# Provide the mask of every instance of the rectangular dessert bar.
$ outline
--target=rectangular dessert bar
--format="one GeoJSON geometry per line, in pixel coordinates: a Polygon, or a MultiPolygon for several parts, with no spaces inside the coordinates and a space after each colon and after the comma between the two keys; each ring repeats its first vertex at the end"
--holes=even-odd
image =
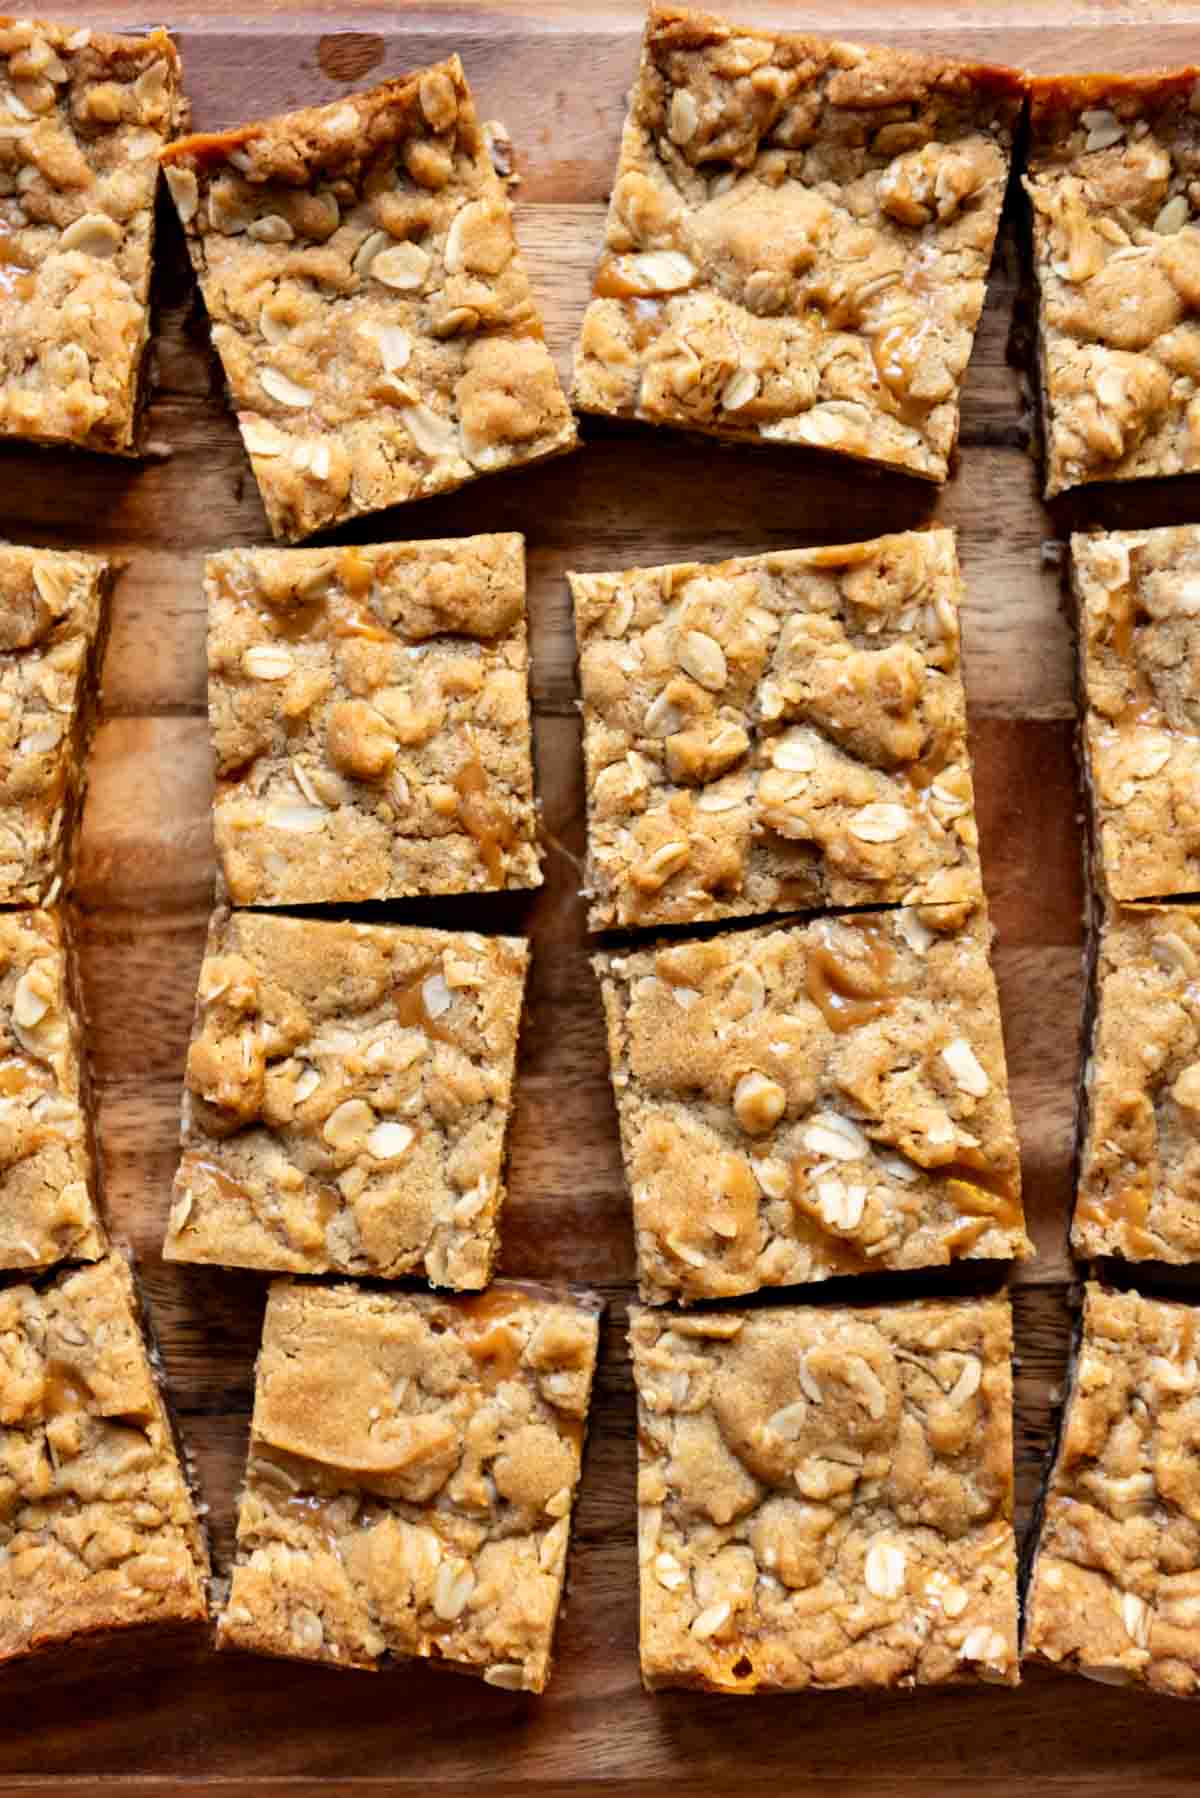
{"type": "Polygon", "coordinates": [[[642,1676],[648,1689],[675,1686],[738,1694],[861,1687],[921,1686],[979,1680],[1018,1684],[1016,1556],[1013,1526],[1012,1316],[1007,1296],[854,1308],[784,1308],[680,1317],[634,1309],[630,1337],[639,1403],[639,1540],[642,1676]]]}
{"type": "Polygon", "coordinates": [[[1073,536],[1071,544],[1073,583],[1079,610],[1078,630],[1085,772],[1090,797],[1096,884],[1112,899],[1123,902],[1200,892],[1200,687],[1196,679],[1200,577],[1200,526],[1073,536]]]}
{"type": "Polygon", "coordinates": [[[107,558],[0,544],[0,905],[37,903],[54,898],[70,878],[75,829],[86,783],[86,757],[95,720],[100,671],[108,628],[109,597],[118,567],[107,558]]]}
{"type": "Polygon", "coordinates": [[[529,947],[523,939],[218,911],[210,927],[187,1066],[182,1147],[164,1253],[168,1259],[295,1272],[339,1272],[389,1278],[419,1272],[438,1285],[475,1289],[486,1285],[498,1252],[508,1123],[529,947]]]}
{"type": "Polygon", "coordinates": [[[139,38],[110,35],[84,28],[0,16],[0,435],[124,455],[136,454],[141,370],[150,327],[149,296],[159,152],[174,134],[183,115],[179,54],[161,28],[139,38]]]}
{"type": "Polygon", "coordinates": [[[504,1281],[467,1301],[280,1282],[272,1283],[258,1365],[248,1468],[238,1519],[237,1556],[228,1603],[218,1622],[218,1646],[374,1670],[401,1656],[431,1660],[507,1689],[541,1692],[548,1678],[598,1343],[599,1302],[504,1281]]]}
{"type": "Polygon", "coordinates": [[[209,707],[216,762],[215,832],[225,890],[237,905],[285,905],[535,886],[542,881],[533,790],[523,538],[509,533],[366,548],[227,551],[207,560],[209,707]]]}
{"type": "Polygon", "coordinates": [[[104,1236],[95,1201],[95,1171],[91,1121],[87,1110],[86,1065],[73,960],[65,918],[58,909],[1,912],[0,922],[0,1270],[38,1268],[63,1259],[94,1259],[104,1252],[104,1236]]]}
{"type": "Polygon", "coordinates": [[[1182,906],[1108,908],[1099,938],[1095,978],[1095,1015],[1090,1055],[1086,1065],[1084,1130],[1077,1202],[1072,1227],[1072,1245],[1078,1255],[1183,1263],[1200,1262],[1200,1014],[1194,1001],[1200,976],[1200,909],[1182,906]]]}
{"type": "Polygon", "coordinates": [[[719,1298],[849,1274],[945,1265],[959,1258],[1021,1258],[1031,1252],[1023,1225],[1018,1147],[1008,1093],[997,991],[988,960],[988,926],[979,908],[906,910],[749,931],[598,957],[626,1176],[632,1195],[642,1296],[655,1302],[719,1298]]]}
{"type": "Polygon", "coordinates": [[[1035,270],[1040,291],[1039,340],[1047,496],[1089,482],[1168,476],[1200,467],[1200,236],[1196,199],[1200,169],[1200,68],[1165,73],[1058,77],[1033,80],[1026,188],[1032,203],[1035,270]]]}
{"type": "Polygon", "coordinates": [[[61,1275],[47,1286],[12,1285],[0,1294],[0,1663],[60,1643],[137,1625],[201,1621],[207,1616],[207,1552],[143,1336],[131,1271],[122,1256],[112,1255],[92,1266],[61,1275]]]}
{"type": "Polygon", "coordinates": [[[1176,1696],[1194,1696],[1200,1686],[1200,1541],[1195,1426],[1200,1380],[1197,1369],[1197,1312],[1191,1307],[1089,1285],[1056,1457],[1050,1474],[1025,1605],[1024,1656],[1079,1672],[1107,1684],[1137,1684],[1176,1696]]]}
{"type": "Polygon", "coordinates": [[[1017,72],[902,51],[748,28],[669,5],[652,6],[621,145],[602,254],[576,357],[573,398],[581,409],[746,440],[813,446],[944,482],[958,432],[959,394],[983,300],[1025,82],[1017,72]]]}
{"type": "Polygon", "coordinates": [[[952,531],[892,535],[866,543],[605,574],[571,574],[583,700],[592,928],[661,925],[828,906],[967,901],[982,894],[958,632],[963,590],[952,531]]]}
{"type": "Polygon", "coordinates": [[[454,58],[363,93],[214,136],[184,138],[164,155],[167,179],[185,230],[245,443],[274,535],[291,541],[365,513],[460,486],[477,475],[543,458],[575,446],[575,425],[543,338],[541,319],[517,249],[507,192],[493,169],[460,61],[454,58]]]}

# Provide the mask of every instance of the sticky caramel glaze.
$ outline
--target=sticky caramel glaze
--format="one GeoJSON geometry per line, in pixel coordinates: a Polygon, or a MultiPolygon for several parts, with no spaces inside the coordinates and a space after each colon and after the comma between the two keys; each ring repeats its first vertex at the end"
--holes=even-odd
{"type": "Polygon", "coordinates": [[[613,257],[605,256],[597,269],[593,285],[593,297],[600,298],[638,299],[647,297],[644,288],[629,280],[622,272],[613,257]]]}
{"type": "Polygon", "coordinates": [[[45,1418],[53,1418],[68,1412],[87,1409],[93,1397],[87,1382],[70,1364],[52,1358],[46,1365],[43,1378],[42,1410],[45,1418]]]}
{"type": "Polygon", "coordinates": [[[457,1044],[457,1039],[441,1020],[432,1016],[427,1007],[424,990],[425,982],[438,969],[434,963],[419,972],[409,984],[396,989],[394,1001],[397,1018],[402,1027],[419,1029],[429,1037],[452,1045],[457,1044]]]}
{"type": "Polygon", "coordinates": [[[905,988],[888,986],[895,964],[895,954],[878,925],[865,920],[852,925],[866,940],[868,951],[864,970],[841,961],[829,946],[828,938],[811,950],[807,958],[806,985],[808,996],[821,1012],[830,1028],[839,1035],[868,1023],[889,1011],[905,988]]]}
{"type": "Polygon", "coordinates": [[[215,1163],[192,1151],[187,1151],[182,1155],[180,1173],[185,1181],[190,1181],[194,1175],[206,1182],[224,1199],[237,1203],[250,1203],[250,1195],[215,1163]]]}
{"type": "Polygon", "coordinates": [[[488,776],[478,759],[472,758],[464,763],[455,776],[453,783],[458,799],[458,817],[466,832],[475,840],[482,861],[492,885],[501,886],[504,881],[504,854],[515,846],[516,836],[511,822],[489,793],[488,776]]]}
{"type": "Polygon", "coordinates": [[[1150,1200],[1149,1189],[1129,1184],[1102,1199],[1098,1197],[1079,1200],[1078,1213],[1080,1220],[1107,1230],[1119,1225],[1127,1249],[1140,1258],[1157,1259],[1159,1251],[1155,1238],[1147,1228],[1150,1200]]]}

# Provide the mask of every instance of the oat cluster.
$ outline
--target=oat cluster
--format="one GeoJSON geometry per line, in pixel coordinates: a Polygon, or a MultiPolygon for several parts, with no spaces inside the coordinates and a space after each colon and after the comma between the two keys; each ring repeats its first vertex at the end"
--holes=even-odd
{"type": "Polygon", "coordinates": [[[507,1690],[541,1691],[547,1679],[598,1340],[598,1310],[505,1281],[469,1301],[279,1282],[271,1289],[259,1362],[247,1477],[238,1522],[238,1558],[219,1628],[220,1644],[369,1669],[396,1655],[436,1660],[507,1690]]]}
{"type": "Polygon", "coordinates": [[[149,335],[149,294],[159,156],[182,118],[179,53],[162,29],[140,39],[0,17],[0,412],[0,435],[122,454],[135,453],[142,361],[149,335]]]}
{"type": "Polygon", "coordinates": [[[597,928],[689,922],[832,905],[970,903],[981,891],[960,655],[959,616],[963,587],[951,531],[936,530],[832,548],[776,552],[724,562],[569,576],[575,607],[588,781],[590,921],[597,928]]]}
{"type": "Polygon", "coordinates": [[[584,411],[634,417],[727,437],[813,446],[942,481],[957,436],[959,394],[984,296],[1024,85],[1016,72],[785,33],[754,31],[672,6],[653,6],[626,123],[599,267],[576,358],[573,398],[584,411]]]}
{"type": "Polygon", "coordinates": [[[894,1305],[874,1309],[779,1309],[684,1316],[635,1310],[630,1336],[639,1401],[640,1465],[638,1495],[642,1663],[646,1684],[743,1693],[864,1686],[912,1686],[972,1680],[1017,1684],[1016,1554],[1013,1527],[1011,1316],[1006,1297],[894,1305]]]}

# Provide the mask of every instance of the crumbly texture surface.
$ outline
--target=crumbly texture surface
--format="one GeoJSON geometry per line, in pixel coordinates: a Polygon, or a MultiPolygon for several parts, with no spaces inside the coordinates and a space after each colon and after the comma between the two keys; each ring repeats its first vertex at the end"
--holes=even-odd
{"type": "Polygon", "coordinates": [[[39,1289],[19,1284],[0,1290],[0,1662],[64,1641],[133,1625],[203,1620],[207,1613],[208,1556],[143,1339],[129,1266],[118,1254],[39,1289]]]}
{"type": "Polygon", "coordinates": [[[891,902],[962,902],[982,893],[958,633],[963,587],[951,531],[899,534],[862,544],[605,574],[572,575],[584,716],[592,928],[659,925],[795,909],[891,902]]]}
{"type": "Polygon", "coordinates": [[[85,1108],[84,1051],[68,937],[61,914],[47,909],[0,913],[0,1270],[42,1267],[63,1259],[92,1259],[103,1253],[104,1237],[95,1202],[95,1175],[90,1125],[85,1108]]]}
{"type": "Polygon", "coordinates": [[[598,1341],[599,1306],[501,1282],[477,1298],[459,1301],[278,1282],[271,1289],[258,1368],[249,1462],[238,1522],[238,1552],[229,1600],[218,1624],[218,1646],[371,1669],[397,1656],[436,1660],[507,1689],[542,1690],[548,1677],[598,1341]]]}
{"type": "Polygon", "coordinates": [[[737,438],[814,446],[943,481],[957,435],[960,388],[982,306],[1023,86],[1017,73],[901,51],[742,28],[704,14],[652,7],[622,140],[602,256],[576,357],[573,398],[584,409],[737,438]]]}
{"type": "Polygon", "coordinates": [[[1050,1478],[1025,1607],[1024,1654],[1114,1684],[1142,1684],[1177,1697],[1195,1695],[1200,1686],[1200,1474],[1196,1456],[1197,1374],[1197,1312],[1189,1307],[1091,1286],[1086,1288],[1082,1329],[1057,1455],[1050,1478]]]}
{"type": "Polygon", "coordinates": [[[539,459],[574,447],[575,425],[544,341],[540,316],[517,250],[508,195],[492,165],[458,56],[416,75],[217,137],[182,139],[165,158],[167,179],[182,220],[245,443],[274,535],[293,540],[361,514],[456,487],[484,473],[539,459]]]}
{"type": "Polygon", "coordinates": [[[1173,475],[1200,467],[1200,72],[1187,69],[1165,75],[1104,75],[1036,80],[1032,83],[1030,141],[1025,186],[1032,202],[1035,269],[1040,291],[1039,348],[1048,496],[1081,483],[1173,475]]]}
{"type": "Polygon", "coordinates": [[[56,895],[69,882],[75,827],[86,782],[86,756],[95,719],[95,698],[108,623],[108,599],[117,568],[103,557],[0,545],[0,905],[38,903],[56,895]]]}
{"type": "Polygon", "coordinates": [[[681,1686],[736,1693],[939,1684],[980,1679],[1018,1684],[1016,1559],[1013,1526],[1011,1315],[1007,1297],[974,1301],[924,1302],[858,1309],[790,1308],[677,1317],[634,1309],[630,1337],[639,1401],[639,1540],[642,1674],[647,1687],[681,1686]]]}
{"type": "Polygon", "coordinates": [[[1072,538],[1073,581],[1078,601],[1084,748],[1092,811],[1097,885],[1117,902],[1200,892],[1200,675],[1196,615],[1200,605],[1200,526],[1093,535],[1072,538]]]}
{"type": "Polygon", "coordinates": [[[209,557],[206,569],[209,633],[209,706],[216,761],[215,833],[226,891],[236,904],[265,905],[364,900],[537,885],[541,880],[533,793],[523,539],[505,534],[378,547],[329,550],[235,550],[209,557]]]}
{"type": "Polygon", "coordinates": [[[387,1277],[421,1272],[437,1285],[474,1289],[486,1285],[498,1251],[508,1122],[528,953],[524,939],[217,912],[210,927],[187,1066],[182,1146],[164,1254],[169,1259],[312,1273],[331,1271],[387,1277]]]}
{"type": "Polygon", "coordinates": [[[1110,908],[1099,939],[1094,1032],[1085,1075],[1086,1128],[1071,1237],[1076,1253],[1180,1263],[1200,1262],[1200,912],[1190,906],[1110,908]]]}
{"type": "Polygon", "coordinates": [[[173,135],[182,115],[179,54],[163,30],[139,38],[114,36],[78,27],[2,17],[0,21],[0,435],[121,454],[135,453],[141,363],[149,334],[149,293],[159,152],[173,135]]]}
{"type": "Polygon", "coordinates": [[[632,1193],[642,1296],[653,1301],[712,1299],[854,1273],[947,1264],[955,1259],[1023,1257],[1031,1251],[1023,1228],[1018,1147],[1008,1093],[1000,1018],[984,916],[929,908],[746,932],[598,958],[626,1176],[632,1193]]]}

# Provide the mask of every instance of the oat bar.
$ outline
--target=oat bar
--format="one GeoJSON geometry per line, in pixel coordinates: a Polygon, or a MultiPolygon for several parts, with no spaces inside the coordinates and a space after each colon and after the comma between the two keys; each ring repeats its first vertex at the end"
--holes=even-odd
{"type": "Polygon", "coordinates": [[[602,254],[576,357],[573,398],[581,409],[746,440],[815,446],[944,482],[958,431],[959,394],[982,304],[1024,84],[1018,73],[902,51],[750,29],[669,5],[652,7],[623,136],[602,254]]]}
{"type": "Polygon", "coordinates": [[[1025,185],[1032,203],[1035,270],[1040,291],[1039,352],[1048,496],[1083,483],[1173,475],[1200,467],[1200,237],[1196,204],[1200,194],[1200,69],[1169,73],[1045,78],[1032,82],[1030,147],[1025,185]]]}
{"type": "Polygon", "coordinates": [[[1200,526],[1072,537],[1073,580],[1078,603],[1085,770],[1091,800],[1096,883],[1114,900],[1127,901],[1200,892],[1200,659],[1200,526]]]}
{"type": "Polygon", "coordinates": [[[93,1266],[67,1273],[45,1286],[11,1285],[0,1291],[0,1662],[59,1643],[137,1625],[202,1621],[207,1613],[208,1556],[144,1340],[129,1266],[120,1255],[112,1255],[93,1266]]]}
{"type": "Polygon", "coordinates": [[[65,919],[59,910],[0,912],[0,1211],[0,1270],[37,1268],[65,1259],[94,1259],[104,1252],[104,1236],[95,1201],[95,1173],[91,1126],[86,1105],[86,1066],[73,961],[65,919]]]}
{"type": "Polygon", "coordinates": [[[525,940],[414,928],[303,920],[258,913],[216,913],[210,928],[187,1067],[180,1163],[164,1252],[167,1259],[310,1273],[333,1271],[388,1278],[421,1272],[438,1285],[476,1289],[487,1284],[497,1253],[517,1038],[528,957],[525,940]]]}
{"type": "Polygon", "coordinates": [[[224,134],[180,140],[164,157],[167,177],[184,228],[247,449],[274,534],[289,541],[380,508],[458,487],[480,474],[533,461],[574,447],[576,429],[544,340],[541,319],[516,247],[509,198],[491,163],[458,57],[375,89],[224,134]]]}
{"type": "Polygon", "coordinates": [[[0,544],[0,904],[37,903],[55,897],[69,880],[76,825],[86,782],[86,757],[95,720],[97,688],[108,626],[109,597],[117,566],[106,558],[0,544]]]}
{"type": "Polygon", "coordinates": [[[1031,1252],[1023,1225],[1018,1147],[1008,1093],[999,1011],[983,912],[927,908],[741,932],[598,957],[626,1176],[632,1195],[642,1296],[655,1302],[720,1298],[841,1275],[943,1265],[960,1258],[1020,1258],[1031,1252]]]}
{"type": "Polygon", "coordinates": [[[1078,1255],[1183,1263],[1200,1262],[1200,913],[1191,906],[1110,908],[1100,934],[1095,979],[1095,1024],[1085,1076],[1085,1131],[1071,1242],[1078,1255]]]}
{"type": "Polygon", "coordinates": [[[229,1601],[218,1623],[218,1645],[370,1669],[402,1656],[431,1660],[507,1689],[541,1691],[547,1681],[598,1342],[599,1303],[502,1281],[477,1298],[454,1300],[277,1282],[271,1288],[258,1367],[249,1461],[238,1521],[237,1555],[229,1601]]]}
{"type": "Polygon", "coordinates": [[[892,535],[867,543],[606,574],[571,575],[583,694],[592,928],[658,925],[827,906],[971,900],[982,893],[958,637],[963,588],[952,531],[892,535]]]}
{"type": "Polygon", "coordinates": [[[642,1675],[648,1688],[680,1686],[735,1693],[929,1685],[982,1679],[1009,1685],[1018,1683],[1016,1559],[1013,1526],[1011,1311],[1006,1296],[853,1309],[787,1308],[678,1317],[634,1309],[630,1337],[639,1401],[639,1541],[642,1675]]]}
{"type": "Polygon", "coordinates": [[[533,794],[523,540],[514,533],[338,550],[234,550],[210,557],[205,568],[209,623],[209,706],[216,761],[215,831],[225,888],[235,904],[274,905],[348,901],[538,885],[542,881],[533,794]]]}
{"type": "Polygon", "coordinates": [[[1200,1685],[1200,1503],[1195,1421],[1200,1383],[1197,1361],[1197,1314],[1192,1308],[1089,1284],[1062,1431],[1047,1490],[1025,1609],[1024,1654],[1112,1684],[1136,1684],[1177,1696],[1194,1695],[1200,1685]]]}
{"type": "Polygon", "coordinates": [[[0,436],[126,455],[136,453],[140,374],[150,326],[149,295],[159,152],[174,134],[182,115],[179,54],[162,29],[138,38],[6,17],[0,19],[0,436]]]}

